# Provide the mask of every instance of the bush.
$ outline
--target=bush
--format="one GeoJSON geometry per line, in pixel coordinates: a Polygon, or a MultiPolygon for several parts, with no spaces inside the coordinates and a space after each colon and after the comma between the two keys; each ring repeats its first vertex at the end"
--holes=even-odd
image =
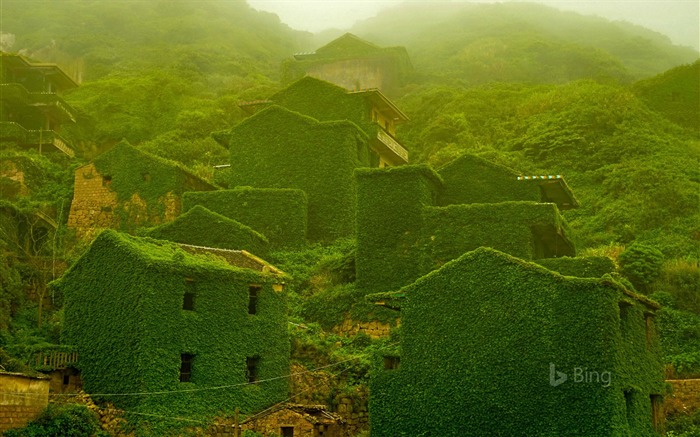
{"type": "Polygon", "coordinates": [[[688,311],[700,315],[700,265],[696,262],[692,262],[680,259],[676,259],[664,263],[658,278],[650,288],[667,293],[672,297],[674,304],[677,309],[688,311]]]}
{"type": "Polygon", "coordinates": [[[72,404],[58,405],[54,404],[50,404],[42,413],[38,418],[31,422],[24,428],[7,431],[4,436],[11,437],[63,437],[89,437],[102,434],[100,428],[97,416],[84,405],[72,404]]]}
{"type": "Polygon", "coordinates": [[[621,271],[633,284],[640,291],[648,291],[648,285],[652,283],[660,274],[663,261],[663,254],[657,249],[653,247],[640,244],[633,244],[620,254],[619,261],[621,271]]]}

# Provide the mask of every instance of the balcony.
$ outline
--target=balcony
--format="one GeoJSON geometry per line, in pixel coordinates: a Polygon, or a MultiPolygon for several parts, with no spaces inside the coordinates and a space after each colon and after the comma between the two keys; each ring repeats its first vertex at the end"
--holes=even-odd
{"type": "Polygon", "coordinates": [[[409,158],[408,151],[381,127],[377,127],[377,133],[376,137],[372,142],[377,152],[383,159],[392,165],[403,165],[408,163],[409,158]]]}
{"type": "Polygon", "coordinates": [[[37,107],[46,112],[50,112],[54,117],[63,121],[68,121],[75,122],[75,111],[59,96],[55,93],[47,92],[29,92],[22,84],[15,83],[0,84],[0,93],[1,99],[15,105],[25,105],[37,107]]]}
{"type": "Polygon", "coordinates": [[[51,130],[27,130],[17,123],[11,122],[0,122],[0,140],[14,141],[25,146],[39,146],[40,152],[46,146],[51,146],[72,158],[75,154],[68,142],[57,133],[51,130]]]}

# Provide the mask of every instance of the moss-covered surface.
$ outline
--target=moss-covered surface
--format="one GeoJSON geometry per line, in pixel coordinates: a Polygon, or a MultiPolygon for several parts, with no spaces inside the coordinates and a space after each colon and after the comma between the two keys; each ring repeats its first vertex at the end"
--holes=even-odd
{"type": "Polygon", "coordinates": [[[554,204],[529,201],[501,201],[497,203],[456,204],[442,207],[434,206],[446,188],[447,182],[426,166],[404,166],[388,169],[358,170],[357,261],[357,279],[359,288],[376,292],[396,290],[445,263],[481,246],[494,248],[528,260],[551,257],[575,255],[575,249],[567,237],[568,227],[554,204]]]}
{"type": "Polygon", "coordinates": [[[199,205],[245,225],[264,235],[269,241],[271,249],[290,248],[300,247],[306,244],[308,216],[308,203],[307,196],[303,191],[295,189],[280,189],[240,187],[236,189],[207,192],[188,192],[183,195],[183,210],[186,211],[199,205]]]}
{"type": "Polygon", "coordinates": [[[280,377],[289,373],[289,342],[287,330],[285,293],[272,290],[272,284],[279,280],[270,275],[233,267],[216,257],[187,254],[172,243],[128,236],[112,231],[104,231],[92,244],[88,250],[54,286],[64,299],[65,322],[62,342],[77,346],[85,391],[96,394],[132,394],[124,396],[99,395],[121,408],[169,416],[196,418],[232,413],[236,407],[245,412],[257,411],[287,398],[288,380],[280,377]],[[181,354],[193,354],[194,358],[190,382],[180,382],[181,354]],[[246,357],[259,357],[258,372],[259,383],[248,384],[246,357]],[[249,288],[251,284],[259,285],[256,314],[249,314],[249,288]],[[194,310],[183,310],[185,292],[194,293],[194,310]]]}
{"type": "Polygon", "coordinates": [[[386,169],[363,169],[355,171],[358,183],[357,246],[356,270],[358,287],[368,291],[391,291],[408,284],[427,271],[428,261],[422,258],[422,252],[415,246],[420,237],[424,221],[423,208],[434,204],[437,193],[441,185],[440,177],[427,165],[394,167],[386,169]]]}
{"type": "Polygon", "coordinates": [[[177,218],[173,221],[148,230],[143,234],[153,238],[194,245],[233,250],[246,250],[259,256],[264,256],[267,252],[269,243],[266,237],[253,229],[236,221],[209,210],[201,206],[195,206],[177,218]]]}
{"type": "Polygon", "coordinates": [[[379,362],[371,380],[370,418],[373,437],[430,435],[451,436],[475,435],[600,436],[654,436],[650,395],[663,395],[665,391],[658,338],[652,328],[648,344],[645,315],[654,313],[654,303],[644,304],[608,277],[601,279],[570,278],[491,249],[482,248],[464,255],[401,290],[405,297],[401,313],[401,362],[398,370],[382,370],[379,362]],[[562,384],[550,383],[550,365],[569,376],[562,384]]]}
{"type": "Polygon", "coordinates": [[[141,151],[130,145],[127,141],[122,141],[106,152],[100,155],[93,160],[95,167],[102,177],[110,178],[110,187],[116,194],[120,202],[130,200],[134,194],[138,194],[146,203],[150,213],[160,214],[163,209],[162,201],[169,192],[179,196],[186,191],[214,190],[216,187],[188,171],[179,164],[141,151]]]}
{"type": "Polygon", "coordinates": [[[548,269],[559,273],[565,276],[571,276],[585,278],[599,278],[607,274],[615,273],[616,269],[614,263],[610,258],[603,256],[577,257],[566,257],[539,259],[535,262],[540,265],[548,269]]]}
{"type": "Polygon", "coordinates": [[[433,268],[443,264],[481,246],[494,248],[512,255],[528,260],[558,256],[575,256],[575,249],[562,236],[566,234],[567,225],[555,205],[532,202],[502,202],[494,204],[451,205],[446,207],[428,207],[424,209],[424,217],[423,234],[418,246],[425,250],[433,268]]]}
{"type": "MultiPolygon", "coordinates": [[[[331,241],[341,237],[353,235],[354,227],[355,205],[355,187],[353,172],[355,168],[369,166],[369,150],[365,136],[357,126],[347,121],[322,122],[274,105],[245,120],[231,130],[229,140],[231,171],[230,186],[252,186],[256,188],[292,188],[302,190],[308,195],[308,238],[312,241],[331,241]]],[[[257,229],[264,233],[265,229],[257,229]]]]}
{"type": "Polygon", "coordinates": [[[526,201],[540,201],[541,197],[539,186],[517,180],[519,173],[509,168],[493,163],[475,155],[466,154],[450,162],[437,170],[445,183],[438,200],[440,206],[455,204],[486,203],[494,203],[519,200],[526,201]]]}

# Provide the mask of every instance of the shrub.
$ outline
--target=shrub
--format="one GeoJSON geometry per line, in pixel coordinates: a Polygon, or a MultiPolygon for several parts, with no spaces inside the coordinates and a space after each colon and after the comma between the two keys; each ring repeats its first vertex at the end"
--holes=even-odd
{"type": "Polygon", "coordinates": [[[101,434],[99,422],[97,416],[84,405],[74,404],[68,404],[62,405],[50,404],[42,413],[38,418],[31,422],[24,428],[7,431],[4,436],[11,437],[64,437],[89,437],[101,434]]]}
{"type": "Polygon", "coordinates": [[[619,260],[621,271],[633,284],[639,291],[648,291],[648,285],[652,283],[660,274],[663,261],[663,255],[659,250],[654,247],[640,244],[633,244],[620,254],[619,260]]]}

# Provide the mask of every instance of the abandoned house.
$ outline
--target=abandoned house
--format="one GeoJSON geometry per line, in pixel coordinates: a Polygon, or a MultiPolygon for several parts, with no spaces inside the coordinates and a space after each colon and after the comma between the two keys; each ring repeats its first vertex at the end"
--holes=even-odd
{"type": "MultiPolygon", "coordinates": [[[[382,167],[408,164],[409,157],[408,152],[396,139],[396,127],[402,123],[408,121],[408,117],[388,98],[377,88],[350,91],[328,82],[311,77],[305,77],[291,84],[265,101],[242,102],[239,106],[245,111],[251,114],[271,105],[278,105],[321,121],[334,121],[345,120],[353,122],[366,134],[370,153],[370,167],[382,167]]],[[[225,133],[221,138],[226,141],[225,133]]]]}
{"type": "Polygon", "coordinates": [[[387,169],[361,169],[356,171],[357,185],[357,248],[356,271],[358,285],[365,290],[379,292],[394,290],[407,285],[445,263],[481,246],[494,248],[527,260],[575,255],[575,249],[567,234],[568,226],[559,211],[579,206],[561,175],[520,176],[512,170],[466,154],[436,171],[425,165],[396,167],[387,169]]]}
{"type": "Polygon", "coordinates": [[[240,425],[243,430],[249,430],[268,437],[345,437],[345,421],[338,415],[329,411],[327,407],[323,405],[279,404],[274,408],[268,409],[259,414],[255,414],[245,419],[240,425]]]}
{"type": "Polygon", "coordinates": [[[391,47],[383,48],[349,33],[347,33],[310,53],[296,53],[292,59],[285,60],[282,66],[283,82],[288,84],[305,76],[313,77],[336,84],[350,90],[357,90],[375,88],[391,95],[395,94],[398,89],[414,70],[405,47],[391,47]]]}
{"type": "Polygon", "coordinates": [[[214,185],[193,174],[178,164],[144,152],[123,141],[85,165],[77,168],[75,172],[74,195],[68,220],[68,227],[74,229],[80,237],[91,237],[101,229],[110,228],[130,231],[140,226],[155,225],[171,221],[181,213],[181,195],[187,191],[205,191],[217,189],[214,185]]]}
{"type": "Polygon", "coordinates": [[[370,383],[370,423],[373,436],[383,437],[426,435],[455,436],[543,435],[610,436],[616,435],[657,436],[661,428],[659,410],[665,389],[658,337],[655,326],[656,303],[631,292],[610,277],[586,278],[563,276],[540,266],[489,248],[479,248],[447,263],[396,292],[380,293],[369,297],[376,302],[400,310],[402,325],[400,350],[378,358],[370,383]]]}
{"type": "Polygon", "coordinates": [[[147,230],[143,234],[153,238],[186,244],[191,244],[221,249],[244,250],[264,256],[268,250],[268,241],[266,237],[249,227],[206,208],[198,205],[180,215],[172,221],[147,230]]]}
{"type": "Polygon", "coordinates": [[[165,410],[169,415],[208,416],[234,411],[238,407],[243,413],[259,411],[288,397],[288,382],[290,343],[288,338],[284,286],[286,275],[262,260],[245,252],[173,244],[165,241],[134,237],[107,229],[97,237],[86,252],[53,286],[64,302],[65,319],[62,342],[75,347],[85,392],[94,393],[122,408],[155,413],[165,410]]]}
{"type": "Polygon", "coordinates": [[[61,152],[72,158],[75,154],[69,142],[60,136],[61,124],[75,122],[75,110],[59,96],[65,91],[77,87],[77,83],[55,64],[32,62],[19,55],[0,52],[0,141],[14,143],[21,148],[37,149],[40,153],[49,152],[61,152]]]}

